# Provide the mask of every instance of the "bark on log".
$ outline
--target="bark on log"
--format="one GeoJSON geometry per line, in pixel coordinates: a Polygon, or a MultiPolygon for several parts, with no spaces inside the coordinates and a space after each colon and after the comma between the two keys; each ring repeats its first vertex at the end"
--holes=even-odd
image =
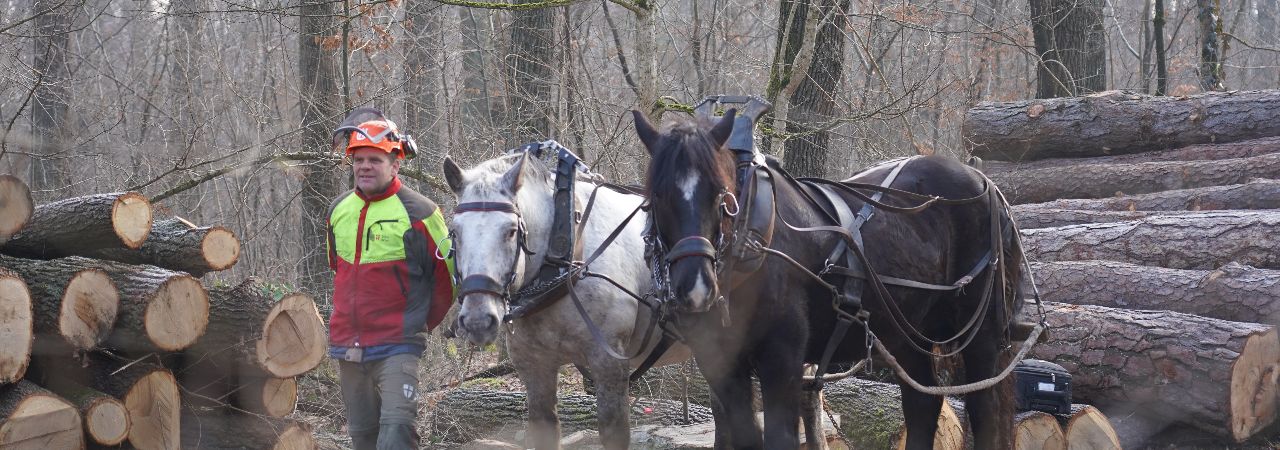
{"type": "Polygon", "coordinates": [[[1017,162],[991,161],[983,161],[981,169],[989,175],[1022,170],[1053,168],[1086,164],[1090,165],[1103,164],[1127,164],[1162,161],[1196,161],[1219,160],[1251,157],[1280,152],[1280,135],[1236,142],[1219,144],[1199,144],[1159,151],[1131,154],[1085,158],[1062,158],[1017,162]]]}
{"type": "Polygon", "coordinates": [[[124,361],[92,352],[87,357],[88,386],[123,401],[129,416],[130,426],[127,438],[133,447],[140,449],[168,449],[179,448],[179,426],[181,407],[178,385],[173,375],[169,370],[144,361],[124,361]]]}
{"type": "Polygon", "coordinates": [[[81,254],[105,248],[139,248],[148,236],[152,221],[151,205],[145,196],[133,192],[99,194],[72,198],[37,206],[26,226],[18,232],[3,246],[2,251],[8,255],[38,259],[48,259],[81,254]]]}
{"type": "Polygon", "coordinates": [[[1200,214],[1200,211],[1102,211],[1044,208],[1019,208],[1018,204],[1013,209],[1013,216],[1020,229],[1048,228],[1086,224],[1120,222],[1143,219],[1154,216],[1178,216],[1192,214],[1200,214]]]}
{"type": "MultiPolygon", "coordinates": [[[[829,410],[843,418],[840,430],[845,440],[855,448],[903,448],[905,431],[901,405],[901,391],[897,385],[854,378],[848,378],[826,385],[823,390],[829,410]]],[[[965,449],[967,441],[971,441],[965,421],[960,418],[964,415],[963,405],[955,399],[948,399],[939,415],[938,428],[935,434],[935,449],[965,449]]]]}
{"type": "Polygon", "coordinates": [[[0,176],[0,246],[4,245],[13,235],[23,228],[32,215],[34,204],[28,186],[19,179],[11,175],[5,174],[0,176]]]}
{"type": "Polygon", "coordinates": [[[1070,413],[1066,415],[1056,416],[1062,428],[1067,450],[1121,450],[1120,442],[1115,430],[1107,416],[1100,410],[1090,405],[1080,404],[1073,404],[1070,413]]]}
{"type": "Polygon", "coordinates": [[[1040,169],[1020,170],[991,175],[991,179],[995,181],[1010,202],[1015,204],[1038,203],[1061,199],[1104,198],[1120,195],[1144,194],[1172,190],[1247,183],[1256,178],[1280,179],[1280,152],[1253,157],[1208,161],[1143,162],[1128,164],[1086,164],[1040,169]]]}
{"type": "Polygon", "coordinates": [[[285,378],[302,374],[317,366],[327,350],[327,336],[324,322],[311,298],[303,293],[289,294],[276,303],[259,282],[251,278],[233,289],[212,289],[208,328],[202,337],[185,352],[187,359],[208,359],[218,362],[228,374],[239,374],[285,378]]]}
{"type": "Polygon", "coordinates": [[[114,446],[121,444],[127,437],[131,426],[128,411],[123,401],[101,392],[67,379],[62,379],[48,385],[48,389],[75,405],[84,423],[84,433],[91,445],[114,446]]]}
{"type": "Polygon", "coordinates": [[[4,343],[0,348],[0,385],[17,382],[23,378],[30,360],[33,338],[33,312],[31,295],[24,280],[16,273],[0,268],[0,342],[4,343]]]}
{"type": "Polygon", "coordinates": [[[206,415],[182,414],[181,421],[182,448],[214,450],[246,449],[281,450],[314,450],[317,446],[309,425],[292,419],[275,418],[247,415],[206,415]]]}
{"type": "Polygon", "coordinates": [[[147,239],[139,249],[114,248],[98,250],[86,256],[134,264],[146,264],[189,273],[196,277],[201,277],[209,272],[229,269],[237,262],[240,250],[240,242],[233,232],[226,228],[218,226],[210,227],[197,227],[182,218],[172,218],[155,222],[147,239]]]}
{"type": "Polygon", "coordinates": [[[1025,411],[1017,414],[1014,419],[1014,449],[1019,450],[1066,450],[1067,442],[1060,425],[1055,417],[1047,413],[1039,411],[1025,411]]]}
{"type": "Polygon", "coordinates": [[[27,282],[32,295],[34,328],[37,337],[32,351],[36,354],[67,354],[79,350],[90,350],[95,348],[109,336],[115,323],[119,304],[119,291],[106,272],[96,268],[87,268],[80,264],[74,264],[63,259],[46,261],[16,258],[0,255],[0,267],[7,268],[21,275],[27,282]]]}
{"type": "Polygon", "coordinates": [[[1280,209],[1280,181],[1265,179],[1255,179],[1243,184],[1176,190],[1101,199],[1066,199],[1047,202],[1017,205],[1013,206],[1014,215],[1026,210],[1037,209],[1060,209],[1110,211],[1186,211],[1280,209]]]}
{"type": "Polygon", "coordinates": [[[19,381],[13,384],[0,385],[0,448],[7,450],[29,450],[84,449],[84,444],[80,417],[75,407],[63,399],[29,381],[19,381]]]}
{"type": "Polygon", "coordinates": [[[1280,341],[1274,326],[1221,320],[1165,311],[1131,310],[1045,302],[1048,323],[1052,331],[1052,339],[1032,350],[1032,357],[1056,362],[1073,374],[1072,397],[1104,408],[1128,405],[1240,442],[1272,423],[1275,419],[1277,398],[1276,379],[1280,356],[1280,341]]]}
{"type": "MultiPolygon", "coordinates": [[[[1146,310],[1166,310],[1232,321],[1280,325],[1280,271],[1256,268],[1232,262],[1214,270],[1185,270],[1143,266],[1111,261],[1065,261],[1045,263],[1032,263],[1032,271],[1044,300],[1075,304],[1146,310]]],[[[1024,292],[1031,292],[1028,280],[1024,280],[1024,292]]]]}
{"type": "Polygon", "coordinates": [[[1023,161],[1059,157],[1082,157],[1145,152],[1205,143],[1225,143],[1280,135],[1280,90],[1216,92],[1183,97],[1153,97],[1122,91],[1110,91],[1088,96],[1009,102],[983,102],[966,112],[961,133],[970,144],[973,154],[989,160],[1023,161]]]}
{"type": "MultiPolygon", "coordinates": [[[[526,393],[463,388],[446,391],[434,406],[434,428],[446,442],[466,442],[506,434],[525,429],[527,420],[526,393]]],[[[557,412],[561,422],[562,432],[566,434],[581,430],[597,428],[596,401],[595,396],[562,394],[558,397],[557,412]]],[[[650,424],[671,425],[684,425],[683,404],[675,401],[654,399],[640,399],[631,405],[631,426],[650,424]]],[[[702,423],[712,421],[710,409],[690,403],[689,410],[692,423],[702,423]]]]}
{"type": "Polygon", "coordinates": [[[1108,260],[1144,265],[1183,269],[1212,269],[1233,262],[1264,268],[1280,268],[1280,254],[1274,251],[1280,244],[1280,213],[1256,211],[1222,211],[1172,217],[1156,216],[1128,222],[1077,225],[1053,228],[1022,230],[1023,248],[1031,261],[1108,260]]]}

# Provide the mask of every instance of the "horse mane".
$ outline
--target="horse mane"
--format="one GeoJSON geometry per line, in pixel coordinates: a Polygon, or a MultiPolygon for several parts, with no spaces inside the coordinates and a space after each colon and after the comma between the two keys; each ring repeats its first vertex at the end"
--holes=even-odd
{"type": "MultiPolygon", "coordinates": [[[[503,188],[502,184],[503,176],[519,159],[523,155],[520,153],[511,153],[487,160],[466,171],[466,177],[469,181],[467,188],[468,194],[483,196],[497,196],[503,188]]],[[[543,162],[537,158],[530,156],[525,163],[533,165],[525,168],[526,172],[524,183],[535,181],[528,175],[537,174],[549,174],[548,170],[543,162]]],[[[546,176],[536,177],[540,180],[545,180],[546,176]]]]}
{"type": "Polygon", "coordinates": [[[679,188],[680,177],[690,171],[699,175],[709,183],[714,190],[719,191],[732,185],[733,173],[728,168],[733,164],[723,164],[719,159],[727,156],[714,143],[706,129],[692,120],[685,119],[667,124],[655,149],[651,149],[652,153],[646,188],[648,195],[660,198],[670,198],[679,188]]]}

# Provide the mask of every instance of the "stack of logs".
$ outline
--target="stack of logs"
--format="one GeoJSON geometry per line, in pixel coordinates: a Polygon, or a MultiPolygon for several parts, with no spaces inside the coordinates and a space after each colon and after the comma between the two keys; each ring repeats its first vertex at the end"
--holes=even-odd
{"type": "Polygon", "coordinates": [[[297,377],[318,365],[325,351],[325,327],[312,298],[302,293],[275,299],[267,286],[251,278],[238,286],[206,288],[198,278],[207,273],[228,269],[239,259],[240,241],[224,227],[198,227],[178,217],[153,222],[150,200],[134,192],[85,196],[34,206],[27,186],[12,175],[0,175],[0,343],[0,448],[47,450],[126,445],[141,449],[211,448],[299,449],[316,447],[309,426],[287,418],[297,402],[297,377]]]}
{"type": "MultiPolygon", "coordinates": [[[[1085,97],[981,104],[967,112],[964,133],[984,169],[1010,201],[1041,296],[1051,337],[1032,352],[1033,357],[1056,362],[1073,373],[1073,398],[1094,405],[1110,416],[1124,448],[1138,448],[1152,442],[1166,442],[1173,430],[1197,429],[1198,442],[1181,435],[1179,445],[1223,447],[1247,441],[1276,421],[1280,349],[1276,328],[1280,315],[1280,123],[1280,90],[1202,94],[1188,97],[1150,97],[1115,91],[1085,97]]],[[[1041,308],[1029,302],[1025,311],[1034,320],[1041,308]]]]}

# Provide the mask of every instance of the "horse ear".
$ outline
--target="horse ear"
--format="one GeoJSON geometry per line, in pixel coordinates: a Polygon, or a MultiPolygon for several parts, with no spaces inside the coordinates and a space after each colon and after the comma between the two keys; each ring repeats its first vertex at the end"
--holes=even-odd
{"type": "Polygon", "coordinates": [[[634,118],[635,127],[641,141],[645,146],[647,151],[652,155],[654,148],[657,144],[661,135],[648,119],[644,113],[639,110],[632,110],[634,118]]]}
{"type": "Polygon", "coordinates": [[[443,162],[443,169],[446,181],[455,194],[460,194],[464,183],[464,177],[461,168],[447,155],[443,162]]]}
{"type": "Polygon", "coordinates": [[[510,194],[514,196],[521,186],[525,164],[530,155],[526,152],[521,154],[519,159],[503,176],[503,185],[505,190],[510,194]]]}
{"type": "Polygon", "coordinates": [[[716,125],[710,130],[710,134],[717,148],[722,147],[728,139],[733,129],[734,121],[737,111],[731,108],[724,115],[716,125]]]}

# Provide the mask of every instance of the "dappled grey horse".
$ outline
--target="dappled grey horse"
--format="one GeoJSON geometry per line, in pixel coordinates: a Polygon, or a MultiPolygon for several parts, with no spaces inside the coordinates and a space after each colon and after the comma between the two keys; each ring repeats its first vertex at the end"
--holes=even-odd
{"type": "MultiPolygon", "coordinates": [[[[650,352],[635,347],[656,344],[659,331],[645,344],[640,343],[652,317],[648,308],[602,278],[587,277],[575,283],[575,291],[587,316],[600,330],[605,342],[596,340],[570,298],[551,299],[545,308],[503,324],[510,295],[532,281],[547,254],[553,219],[554,177],[543,162],[523,152],[488,160],[465,172],[448,157],[443,163],[446,179],[461,205],[479,205],[456,210],[451,222],[457,274],[462,281],[470,277],[496,281],[504,286],[482,289],[462,289],[456,335],[472,343],[484,345],[495,341],[501,328],[511,333],[506,340],[510,358],[528,392],[529,428],[526,445],[540,449],[559,448],[560,425],[555,413],[558,368],[570,362],[587,368],[596,386],[600,437],[607,449],[626,448],[629,442],[628,376],[650,352]],[[610,355],[603,345],[609,345],[615,353],[638,356],[626,361],[610,355]]],[[[588,269],[606,276],[633,293],[644,293],[650,290],[651,274],[643,258],[645,211],[639,211],[588,269]]],[[[602,187],[576,238],[583,245],[582,254],[592,255],[644,198],[602,187]]],[[[660,365],[682,361],[690,357],[687,347],[676,344],[656,363],[660,365]]],[[[579,211],[586,205],[595,185],[579,180],[574,190],[579,211]]]]}

